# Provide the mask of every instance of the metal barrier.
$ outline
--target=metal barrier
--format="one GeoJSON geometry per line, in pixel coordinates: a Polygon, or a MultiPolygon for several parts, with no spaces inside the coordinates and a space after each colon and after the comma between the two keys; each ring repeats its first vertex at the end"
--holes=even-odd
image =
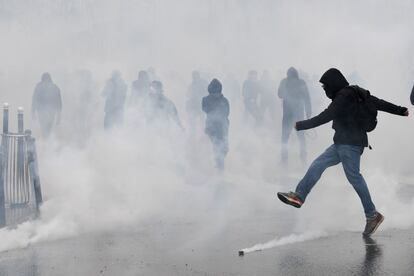
{"type": "Polygon", "coordinates": [[[39,216],[39,208],[42,201],[42,196],[39,176],[38,171],[37,156],[35,144],[35,140],[31,135],[31,130],[24,131],[24,115],[22,107],[18,109],[18,133],[13,133],[9,132],[9,108],[8,104],[4,104],[3,115],[3,133],[1,134],[0,157],[0,227],[17,224],[31,218],[39,216]]]}

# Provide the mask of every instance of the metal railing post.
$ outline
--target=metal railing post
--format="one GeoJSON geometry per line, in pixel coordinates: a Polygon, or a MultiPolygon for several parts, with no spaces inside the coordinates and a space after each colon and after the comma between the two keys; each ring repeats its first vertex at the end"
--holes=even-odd
{"type": "Polygon", "coordinates": [[[9,105],[8,103],[4,103],[3,108],[3,134],[8,133],[9,119],[9,105]]]}
{"type": "Polygon", "coordinates": [[[23,107],[19,107],[18,110],[18,132],[19,134],[23,134],[24,132],[24,112],[23,107]]]}
{"type": "MultiPolygon", "coordinates": [[[[0,227],[2,227],[6,225],[6,214],[5,207],[4,180],[5,174],[4,169],[4,165],[6,154],[5,149],[6,151],[6,144],[5,139],[8,139],[3,135],[1,140],[0,149],[0,227]]],[[[9,111],[9,106],[6,102],[3,107],[3,134],[4,134],[8,133],[9,111]]]]}

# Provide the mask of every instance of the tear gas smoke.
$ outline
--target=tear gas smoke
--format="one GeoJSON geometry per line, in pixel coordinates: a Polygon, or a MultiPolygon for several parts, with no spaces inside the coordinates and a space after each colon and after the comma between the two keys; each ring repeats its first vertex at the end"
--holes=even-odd
{"type": "MultiPolygon", "coordinates": [[[[186,91],[191,79],[191,71],[198,68],[205,78],[225,79],[231,72],[240,83],[250,69],[268,69],[278,83],[291,65],[297,66],[311,88],[314,113],[320,112],[327,101],[317,82],[321,72],[334,65],[348,75],[356,71],[374,95],[407,106],[413,79],[413,2],[403,0],[391,3],[386,1],[315,1],[155,1],[135,0],[127,1],[91,0],[85,1],[0,1],[0,30],[2,34],[0,57],[0,102],[8,102],[13,106],[24,105],[28,126],[39,137],[37,122],[30,121],[29,111],[33,89],[43,72],[48,71],[62,92],[63,102],[62,122],[48,140],[38,139],[40,174],[45,199],[40,220],[25,223],[12,230],[0,229],[0,250],[26,246],[31,243],[70,236],[92,231],[112,231],[122,228],[134,228],[162,220],[167,223],[181,219],[198,222],[201,231],[192,233],[188,239],[200,239],[209,234],[202,230],[205,223],[220,223],[222,228],[233,219],[255,216],[254,210],[285,211],[274,195],[279,190],[292,189],[304,172],[295,158],[298,154],[295,138],[289,143],[293,170],[286,176],[278,166],[280,155],[280,107],[277,102],[278,121],[258,128],[244,122],[240,95],[231,103],[229,140],[230,148],[224,174],[218,174],[212,166],[213,159],[211,145],[203,132],[202,124],[192,132],[164,123],[150,127],[143,124],[130,107],[126,112],[124,126],[108,132],[103,131],[103,99],[99,96],[112,71],[117,68],[128,85],[137,77],[138,71],[154,66],[158,79],[163,80],[165,93],[176,105],[185,128],[189,122],[185,111],[186,91]],[[86,69],[91,73],[91,93],[85,113],[80,112],[83,99],[79,92],[79,70],[86,69]],[[210,217],[211,210],[220,206],[223,218],[218,222],[210,217]],[[226,188],[225,204],[217,207],[217,194],[226,188]],[[88,126],[79,124],[88,120],[88,126]]],[[[374,150],[364,152],[362,170],[378,209],[383,211],[386,217],[384,227],[410,227],[413,223],[414,202],[396,200],[402,181],[412,183],[412,119],[379,115],[379,128],[369,137],[374,150]]],[[[364,221],[361,205],[339,166],[328,170],[307,200],[306,206],[297,212],[297,222],[291,233],[323,228],[327,231],[359,230],[364,221]]],[[[317,130],[316,139],[308,139],[308,155],[311,160],[332,142],[332,130],[326,125],[317,130]]],[[[257,247],[264,248],[321,237],[305,232],[269,242],[257,247]]],[[[225,83],[222,92],[227,93],[225,83]]]]}

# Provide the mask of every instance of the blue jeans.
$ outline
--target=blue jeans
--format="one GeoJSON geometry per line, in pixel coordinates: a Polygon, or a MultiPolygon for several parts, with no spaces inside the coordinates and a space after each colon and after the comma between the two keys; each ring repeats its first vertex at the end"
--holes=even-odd
{"type": "Polygon", "coordinates": [[[342,163],[345,174],[349,182],[350,182],[360,198],[363,206],[366,217],[369,218],[376,215],[376,209],[373,203],[366,183],[363,177],[360,173],[360,157],[363,151],[363,147],[359,146],[337,144],[333,144],[321,155],[312,163],[304,177],[299,183],[296,189],[296,192],[300,198],[304,201],[313,187],[320,178],[323,172],[329,167],[342,163]]]}

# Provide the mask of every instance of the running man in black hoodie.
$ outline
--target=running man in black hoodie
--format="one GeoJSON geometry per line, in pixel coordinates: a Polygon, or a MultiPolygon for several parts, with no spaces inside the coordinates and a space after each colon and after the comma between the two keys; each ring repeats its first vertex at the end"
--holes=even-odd
{"type": "MultiPolygon", "coordinates": [[[[375,232],[378,227],[384,219],[384,216],[378,212],[372,200],[366,183],[363,177],[360,173],[360,157],[363,152],[364,148],[368,146],[367,133],[361,126],[354,110],[357,104],[357,93],[353,87],[350,87],[348,82],[339,70],[332,68],[325,72],[320,80],[327,96],[333,101],[322,113],[310,119],[302,121],[296,122],[295,127],[297,131],[313,128],[329,122],[333,120],[333,129],[335,130],[334,143],[321,155],[313,162],[304,177],[297,186],[295,192],[283,193],[278,193],[279,199],[283,202],[298,208],[303,204],[307,196],[313,187],[320,178],[323,172],[329,167],[342,163],[345,174],[348,180],[354,188],[361,200],[367,220],[366,226],[363,235],[368,236],[375,232]]],[[[394,105],[381,99],[371,96],[377,110],[384,111],[393,114],[408,117],[409,113],[407,108],[394,105]]],[[[368,95],[366,90],[359,88],[359,92],[368,95]]]]}
{"type": "Polygon", "coordinates": [[[215,156],[216,166],[219,170],[224,170],[224,159],[228,151],[228,134],[229,122],[228,118],[229,114],[229,103],[222,93],[222,85],[217,79],[213,79],[209,85],[208,88],[209,95],[204,97],[202,100],[202,109],[207,115],[206,120],[205,133],[208,135],[212,142],[215,156]]]}

